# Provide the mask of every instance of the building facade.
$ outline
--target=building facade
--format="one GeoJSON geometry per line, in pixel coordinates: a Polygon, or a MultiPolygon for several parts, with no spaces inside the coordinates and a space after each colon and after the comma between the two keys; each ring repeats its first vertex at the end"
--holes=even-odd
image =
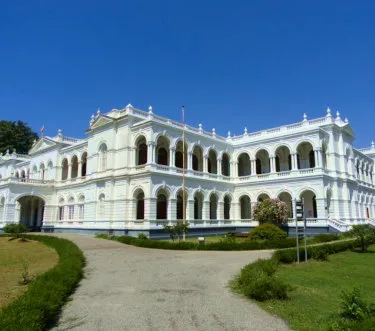
{"type": "Polygon", "coordinates": [[[20,222],[43,231],[96,233],[101,232],[135,235],[142,232],[154,237],[163,236],[163,225],[183,218],[183,206],[186,205],[186,218],[193,233],[215,233],[252,228],[258,224],[252,217],[252,208],[258,201],[268,198],[278,198],[287,203],[290,214],[289,224],[293,224],[293,199],[304,199],[308,228],[319,231],[346,231],[352,224],[374,223],[375,205],[374,164],[375,146],[358,150],[353,147],[354,133],[347,119],[341,120],[339,112],[334,117],[328,108],[325,117],[309,120],[305,114],[301,122],[248,134],[246,127],[242,135],[224,137],[216,134],[215,129],[210,132],[174,121],[154,114],[151,107],[146,112],[128,105],[123,109],[115,109],[105,114],[98,113],[91,117],[86,139],[76,139],[64,136],[60,130],[55,137],[44,136],[34,143],[28,155],[18,155],[15,150],[0,156],[0,228],[10,222],[20,222]],[[182,191],[183,172],[185,173],[185,195],[182,191]]]}

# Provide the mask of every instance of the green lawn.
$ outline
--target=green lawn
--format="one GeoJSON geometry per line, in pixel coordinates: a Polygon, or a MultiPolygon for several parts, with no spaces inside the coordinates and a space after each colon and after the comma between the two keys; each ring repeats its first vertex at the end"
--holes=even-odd
{"type": "Polygon", "coordinates": [[[336,318],[339,311],[340,300],[340,294],[342,290],[350,291],[354,287],[360,288],[363,298],[369,302],[375,303],[375,246],[371,246],[370,253],[362,254],[349,251],[329,256],[329,260],[325,262],[310,261],[305,263],[290,265],[281,265],[280,269],[277,273],[283,280],[294,287],[290,294],[290,299],[285,301],[279,301],[273,300],[261,303],[260,304],[263,308],[270,312],[278,315],[289,322],[293,330],[327,330],[327,323],[336,318]]]}

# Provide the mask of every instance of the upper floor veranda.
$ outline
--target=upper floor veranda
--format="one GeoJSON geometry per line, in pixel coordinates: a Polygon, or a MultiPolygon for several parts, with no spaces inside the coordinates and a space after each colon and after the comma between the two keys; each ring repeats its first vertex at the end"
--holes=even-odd
{"type": "Polygon", "coordinates": [[[217,180],[241,184],[246,183],[320,175],[328,175],[354,181],[369,187],[374,187],[373,177],[374,169],[375,146],[362,150],[353,149],[354,134],[347,119],[342,120],[339,114],[334,118],[328,109],[325,117],[309,120],[305,114],[301,122],[248,134],[246,127],[243,135],[233,136],[229,133],[227,137],[217,135],[215,129],[210,132],[204,131],[201,124],[197,128],[164,118],[153,113],[152,108],[145,112],[128,105],[124,109],[111,111],[105,115],[99,112],[91,118],[86,139],[76,139],[62,136],[61,129],[56,137],[43,137],[34,144],[28,155],[19,155],[14,152],[0,156],[0,183],[15,182],[36,185],[63,185],[112,176],[133,175],[151,172],[181,176],[183,169],[187,176],[200,178],[206,180],[217,180]]]}

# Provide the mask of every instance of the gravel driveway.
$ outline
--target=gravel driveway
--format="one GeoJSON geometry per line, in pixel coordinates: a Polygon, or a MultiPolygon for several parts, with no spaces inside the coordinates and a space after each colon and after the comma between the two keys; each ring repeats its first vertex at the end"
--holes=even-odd
{"type": "Polygon", "coordinates": [[[280,319],[271,315],[249,301],[231,292],[228,283],[244,265],[257,259],[268,257],[271,252],[264,251],[242,252],[178,251],[146,249],[130,246],[112,241],[83,236],[66,234],[57,236],[66,238],[77,244],[83,251],[87,259],[87,264],[84,278],[69,302],[65,305],[58,325],[53,330],[198,330],[289,330],[288,326],[280,319]]]}

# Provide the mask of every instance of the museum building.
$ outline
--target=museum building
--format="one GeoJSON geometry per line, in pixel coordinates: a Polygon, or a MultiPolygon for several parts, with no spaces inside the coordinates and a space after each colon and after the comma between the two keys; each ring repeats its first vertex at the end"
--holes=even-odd
{"type": "Polygon", "coordinates": [[[303,199],[309,232],[346,231],[353,224],[374,224],[375,196],[374,173],[375,147],[373,142],[369,148],[357,149],[353,147],[354,133],[347,119],[342,120],[339,113],[334,116],[328,108],[325,117],[309,120],[305,113],[301,122],[251,133],[246,130],[240,135],[219,136],[214,129],[206,132],[200,123],[197,128],[156,115],[151,106],[146,112],[129,105],[122,109],[114,109],[104,115],[99,111],[91,117],[85,139],[65,137],[60,129],[55,137],[43,136],[35,142],[27,155],[20,155],[14,150],[0,156],[0,229],[7,223],[20,222],[36,229],[51,232],[107,233],[135,235],[142,232],[152,237],[164,237],[163,226],[183,218],[184,207],[191,234],[208,234],[247,230],[258,225],[252,217],[252,209],[257,202],[269,198],[278,198],[287,204],[290,218],[287,224],[294,226],[293,203],[295,199],[303,199]],[[185,177],[185,192],[181,191],[185,177]]]}

